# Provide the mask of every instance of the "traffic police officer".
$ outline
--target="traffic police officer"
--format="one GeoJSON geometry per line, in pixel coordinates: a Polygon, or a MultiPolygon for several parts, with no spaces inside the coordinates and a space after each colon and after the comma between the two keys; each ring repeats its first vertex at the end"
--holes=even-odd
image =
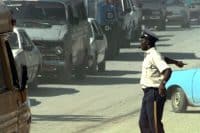
{"type": "MultiPolygon", "coordinates": [[[[165,85],[168,80],[170,77],[172,71],[171,70],[164,58],[161,57],[160,53],[158,53],[155,47],[155,44],[157,40],[158,42],[158,37],[152,32],[149,30],[145,29],[142,34],[141,39],[141,48],[144,52],[145,50],[145,55],[144,60],[142,66],[142,71],[140,83],[144,92],[144,94],[142,102],[141,112],[139,120],[139,124],[141,132],[142,133],[164,133],[164,130],[162,122],[162,118],[163,110],[166,99],[166,92],[165,85]]],[[[167,59],[171,61],[168,57],[167,59]]]]}

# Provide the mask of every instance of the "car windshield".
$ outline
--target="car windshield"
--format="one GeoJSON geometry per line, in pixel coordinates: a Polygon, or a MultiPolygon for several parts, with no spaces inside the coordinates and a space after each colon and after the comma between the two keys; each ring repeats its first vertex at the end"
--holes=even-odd
{"type": "Polygon", "coordinates": [[[11,9],[14,16],[14,17],[18,19],[18,22],[28,23],[37,24],[39,27],[39,25],[48,26],[48,24],[62,24],[66,23],[66,19],[65,8],[63,4],[58,2],[46,2],[32,1],[26,2],[18,1],[14,1],[12,2],[8,2],[6,3],[9,8],[11,9]]]}
{"type": "Polygon", "coordinates": [[[18,49],[19,47],[19,45],[17,35],[16,33],[12,32],[13,33],[9,33],[8,40],[9,43],[11,47],[11,49],[18,49]]]}

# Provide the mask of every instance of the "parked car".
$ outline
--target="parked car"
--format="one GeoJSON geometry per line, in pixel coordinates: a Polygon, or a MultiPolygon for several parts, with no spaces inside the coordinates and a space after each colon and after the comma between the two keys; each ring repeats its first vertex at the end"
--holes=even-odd
{"type": "Polygon", "coordinates": [[[195,68],[193,69],[181,70],[173,72],[170,79],[169,80],[166,85],[167,93],[168,91],[168,96],[171,98],[172,108],[174,112],[182,112],[186,111],[188,105],[189,106],[200,106],[200,88],[199,84],[200,80],[200,70],[199,68],[195,68]]]}
{"type": "Polygon", "coordinates": [[[106,65],[105,60],[105,56],[107,48],[107,40],[106,36],[103,32],[100,26],[96,21],[94,18],[88,18],[88,22],[90,23],[91,33],[90,40],[89,57],[88,66],[90,71],[95,72],[97,71],[95,70],[101,71],[105,71],[106,65]]]}
{"type": "Polygon", "coordinates": [[[49,72],[56,73],[57,77],[61,80],[70,80],[72,76],[72,69],[76,78],[84,78],[86,73],[85,72],[88,57],[89,37],[89,24],[87,20],[87,16],[85,12],[85,8],[82,0],[35,0],[26,0],[28,1],[20,0],[6,0],[5,2],[12,11],[14,16],[17,20],[17,27],[23,28],[38,47],[43,55],[43,73],[49,72]]]}
{"type": "MultiPolygon", "coordinates": [[[[34,85],[36,85],[38,84],[33,82],[35,82],[40,70],[42,66],[42,56],[39,50],[31,40],[25,31],[25,30],[19,28],[15,28],[14,27],[13,32],[10,32],[8,37],[8,41],[11,47],[12,51],[16,64],[16,65],[18,72],[19,77],[21,72],[22,72],[21,67],[22,65],[26,65],[28,70],[28,83],[34,83],[34,85]]],[[[21,80],[21,77],[18,78],[21,80]]]]}
{"type": "Polygon", "coordinates": [[[185,0],[186,5],[189,6],[190,14],[190,19],[191,21],[198,22],[200,25],[200,0],[185,0]]]}
{"type": "Polygon", "coordinates": [[[5,37],[5,33],[12,31],[11,16],[10,11],[5,7],[1,1],[0,2],[0,16],[1,20],[0,27],[0,132],[3,133],[29,133],[30,131],[31,118],[30,107],[28,106],[26,82],[27,80],[27,71],[25,66],[23,66],[22,71],[22,82],[19,83],[17,72],[15,65],[14,57],[13,57],[11,49],[8,42],[7,43],[4,37],[5,37]]]}
{"type": "Polygon", "coordinates": [[[157,26],[157,29],[160,30],[165,30],[166,26],[166,5],[165,0],[142,0],[137,2],[140,2],[137,4],[141,5],[142,9],[142,24],[146,27],[152,27],[157,26]]]}
{"type": "Polygon", "coordinates": [[[185,28],[190,27],[190,18],[189,7],[185,4],[183,0],[167,0],[166,2],[167,8],[167,12],[166,23],[169,24],[176,24],[181,25],[181,27],[185,28]]]}

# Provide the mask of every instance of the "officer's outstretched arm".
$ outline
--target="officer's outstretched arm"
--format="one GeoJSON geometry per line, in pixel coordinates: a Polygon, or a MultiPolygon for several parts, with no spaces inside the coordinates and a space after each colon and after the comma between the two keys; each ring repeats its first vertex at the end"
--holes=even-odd
{"type": "Polygon", "coordinates": [[[184,65],[186,65],[183,61],[179,61],[172,59],[168,57],[164,57],[165,62],[168,64],[174,64],[178,67],[184,67],[184,65]]]}

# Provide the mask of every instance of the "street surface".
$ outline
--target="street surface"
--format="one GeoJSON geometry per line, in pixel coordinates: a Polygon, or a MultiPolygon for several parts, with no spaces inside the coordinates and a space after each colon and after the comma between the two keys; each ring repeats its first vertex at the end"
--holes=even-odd
{"type": "MultiPolygon", "coordinates": [[[[73,80],[68,83],[59,83],[53,76],[45,77],[49,80],[41,80],[37,88],[29,90],[31,104],[32,118],[31,133],[139,133],[138,122],[141,100],[143,94],[139,84],[141,65],[143,58],[143,52],[138,47],[139,43],[132,43],[131,48],[121,49],[120,55],[113,60],[106,62],[106,72],[98,73],[95,75],[88,75],[86,79],[79,81],[73,80]]],[[[159,36],[160,40],[157,44],[157,49],[164,55],[176,59],[184,61],[188,65],[181,69],[200,67],[200,26],[193,26],[189,29],[184,29],[177,27],[167,27],[166,31],[154,31],[159,36]]],[[[169,99],[165,105],[163,120],[166,132],[167,133],[200,133],[200,107],[189,107],[186,113],[172,113],[171,102],[169,99]]],[[[172,65],[173,70],[180,69],[172,65]]]]}

